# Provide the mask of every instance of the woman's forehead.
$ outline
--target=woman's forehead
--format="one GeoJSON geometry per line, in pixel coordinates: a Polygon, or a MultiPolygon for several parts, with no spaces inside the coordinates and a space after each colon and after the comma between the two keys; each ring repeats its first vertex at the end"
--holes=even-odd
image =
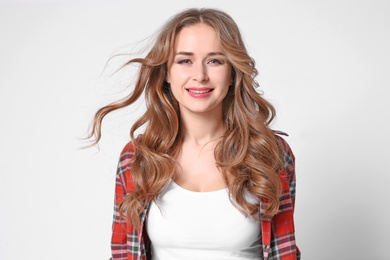
{"type": "Polygon", "coordinates": [[[192,52],[199,51],[216,52],[214,53],[222,52],[220,39],[215,29],[209,25],[202,23],[184,27],[176,36],[174,43],[174,53],[183,52],[192,52]]]}

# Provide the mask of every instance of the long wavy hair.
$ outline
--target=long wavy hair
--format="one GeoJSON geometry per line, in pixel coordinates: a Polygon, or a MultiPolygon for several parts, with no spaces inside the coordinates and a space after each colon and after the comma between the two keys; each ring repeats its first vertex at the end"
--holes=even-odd
{"type": "Polygon", "coordinates": [[[176,162],[174,157],[178,154],[182,143],[179,107],[166,81],[168,62],[171,57],[176,36],[184,27],[204,23],[214,28],[220,40],[222,49],[231,65],[234,79],[223,102],[223,120],[226,131],[215,147],[214,154],[217,166],[222,174],[235,205],[244,215],[259,218],[260,203],[250,203],[246,198],[248,192],[263,202],[265,215],[272,216],[278,211],[281,188],[278,172],[281,166],[281,153],[276,136],[270,128],[270,124],[275,116],[275,108],[256,91],[258,85],[255,79],[258,73],[255,67],[255,62],[248,54],[236,23],[228,14],[216,9],[189,9],[175,15],[163,25],[145,58],[133,58],[123,65],[140,64],[140,68],[133,92],[125,98],[101,108],[95,114],[89,137],[94,137],[93,144],[98,143],[101,137],[101,126],[103,118],[112,111],[129,106],[139,99],[144,93],[146,104],[146,111],[133,125],[130,130],[130,137],[134,147],[131,171],[136,190],[126,196],[120,206],[121,215],[136,227],[140,226],[139,218],[148,202],[155,199],[174,175],[176,162]],[[143,134],[135,138],[135,131],[145,125],[143,134]]]}

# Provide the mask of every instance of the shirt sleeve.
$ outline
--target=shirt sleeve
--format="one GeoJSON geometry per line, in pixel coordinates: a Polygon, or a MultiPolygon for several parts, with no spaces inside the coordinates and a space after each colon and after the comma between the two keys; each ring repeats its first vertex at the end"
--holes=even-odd
{"type": "Polygon", "coordinates": [[[294,217],[296,180],[295,169],[295,157],[290,147],[286,141],[279,136],[277,136],[283,149],[283,158],[284,166],[280,174],[282,185],[282,194],[280,200],[280,207],[278,213],[272,218],[271,229],[271,247],[269,256],[269,260],[291,260],[300,259],[300,252],[296,244],[295,236],[294,217]]]}
{"type": "Polygon", "coordinates": [[[123,260],[128,259],[127,244],[127,238],[128,228],[126,220],[121,217],[119,211],[120,204],[121,204],[129,190],[133,185],[131,185],[129,176],[131,176],[130,172],[131,166],[130,161],[134,154],[134,150],[130,144],[126,145],[121,154],[117,169],[115,187],[114,209],[112,229],[111,246],[112,258],[110,259],[117,260],[123,260]]]}
{"type": "Polygon", "coordinates": [[[282,142],[284,150],[284,159],[283,157],[285,172],[286,170],[286,176],[288,181],[289,187],[290,196],[292,204],[292,208],[294,211],[295,207],[295,203],[296,187],[296,183],[295,162],[295,157],[290,146],[288,144],[283,138],[282,142]]]}

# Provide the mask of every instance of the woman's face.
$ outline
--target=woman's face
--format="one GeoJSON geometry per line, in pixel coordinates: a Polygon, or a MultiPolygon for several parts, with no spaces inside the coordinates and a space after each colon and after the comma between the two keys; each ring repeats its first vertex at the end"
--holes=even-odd
{"type": "Polygon", "coordinates": [[[206,24],[201,23],[185,27],[177,34],[172,56],[168,65],[167,82],[170,83],[172,92],[179,104],[181,115],[188,113],[222,113],[222,101],[226,96],[232,80],[231,75],[231,66],[223,52],[221,46],[220,41],[214,29],[206,24]]]}

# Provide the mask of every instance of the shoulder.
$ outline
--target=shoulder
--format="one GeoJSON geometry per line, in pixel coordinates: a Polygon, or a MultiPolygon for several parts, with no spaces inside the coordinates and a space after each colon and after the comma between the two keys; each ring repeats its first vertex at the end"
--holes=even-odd
{"type": "Polygon", "coordinates": [[[117,181],[117,187],[121,187],[122,191],[118,191],[115,193],[121,193],[126,194],[134,189],[134,183],[132,179],[131,168],[132,170],[132,160],[134,156],[134,146],[131,141],[124,146],[124,147],[121,152],[119,162],[118,164],[116,177],[117,181]]]}
{"type": "Polygon", "coordinates": [[[134,146],[132,142],[130,142],[125,145],[120,154],[117,171],[117,177],[121,179],[125,183],[127,179],[131,179],[131,173],[132,163],[135,151],[134,146]]]}
{"type": "Polygon", "coordinates": [[[291,152],[291,149],[288,143],[287,142],[284,137],[287,137],[290,136],[286,133],[281,131],[276,130],[272,130],[272,131],[277,139],[279,143],[283,149],[283,150],[291,152]],[[281,136],[285,136],[283,137],[281,136]]]}
{"type": "Polygon", "coordinates": [[[292,182],[295,178],[295,156],[290,146],[286,140],[281,136],[287,136],[289,135],[285,133],[280,131],[273,131],[278,141],[280,148],[280,152],[282,157],[283,169],[284,169],[287,176],[286,177],[292,182]]]}
{"type": "Polygon", "coordinates": [[[281,149],[283,154],[283,158],[282,158],[285,164],[290,164],[294,162],[295,161],[295,157],[293,152],[290,146],[283,136],[290,136],[286,133],[281,131],[273,130],[274,133],[281,149]]]}
{"type": "Polygon", "coordinates": [[[131,161],[133,157],[135,152],[133,143],[130,141],[125,145],[120,154],[119,166],[118,164],[118,166],[123,168],[124,167],[131,166],[131,161]]]}

